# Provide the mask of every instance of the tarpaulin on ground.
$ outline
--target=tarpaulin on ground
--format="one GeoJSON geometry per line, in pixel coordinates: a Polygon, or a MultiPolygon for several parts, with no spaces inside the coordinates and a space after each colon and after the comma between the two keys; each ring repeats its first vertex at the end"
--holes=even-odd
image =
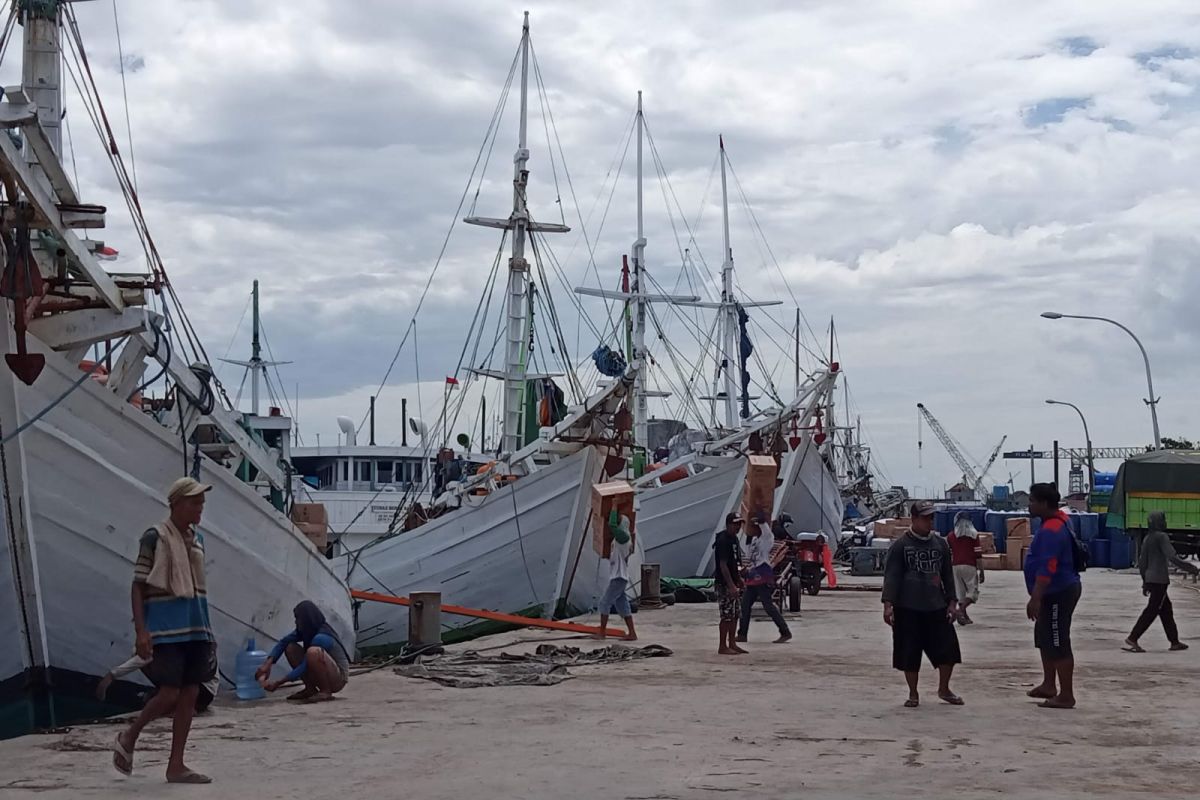
{"type": "Polygon", "coordinates": [[[1200,490],[1200,451],[1184,451],[1161,450],[1141,454],[1125,461],[1118,471],[1107,513],[1107,526],[1124,529],[1131,527],[1145,528],[1145,520],[1126,521],[1126,494],[1140,492],[1171,493],[1194,493],[1200,490]]]}
{"type": "Polygon", "coordinates": [[[568,666],[590,666],[674,655],[670,649],[659,645],[636,647],[615,644],[586,651],[576,647],[541,644],[533,653],[492,655],[471,651],[458,654],[421,658],[415,664],[396,667],[395,672],[403,676],[427,680],[455,688],[526,685],[546,686],[558,684],[575,676],[568,671],[568,666]]]}

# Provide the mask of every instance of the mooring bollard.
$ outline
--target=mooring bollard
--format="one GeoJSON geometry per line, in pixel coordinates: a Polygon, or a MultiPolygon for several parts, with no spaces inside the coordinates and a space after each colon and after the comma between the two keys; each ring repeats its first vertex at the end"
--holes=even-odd
{"type": "Polygon", "coordinates": [[[414,592],[409,594],[410,604],[408,622],[408,645],[409,649],[441,644],[441,592],[414,592]]]}
{"type": "Polygon", "coordinates": [[[661,593],[661,569],[659,564],[647,564],[643,563],[641,569],[641,589],[639,607],[653,608],[662,606],[661,593]]]}

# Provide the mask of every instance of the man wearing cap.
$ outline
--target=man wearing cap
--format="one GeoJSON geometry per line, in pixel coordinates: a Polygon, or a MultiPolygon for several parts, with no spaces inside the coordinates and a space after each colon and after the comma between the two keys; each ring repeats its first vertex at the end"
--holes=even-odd
{"type": "Polygon", "coordinates": [[[904,707],[914,708],[919,705],[918,682],[922,655],[927,656],[939,673],[938,697],[951,705],[963,705],[963,700],[951,691],[949,684],[954,666],[962,661],[954,621],[957,615],[957,601],[950,549],[946,541],[932,532],[933,504],[927,501],[919,501],[913,504],[911,530],[896,539],[889,549],[886,561],[883,587],[884,621],[893,629],[893,667],[905,673],[909,694],[904,707]]]}
{"type": "Polygon", "coordinates": [[[212,487],[187,476],[174,482],[168,490],[169,518],[144,532],[140,540],[132,587],[132,603],[137,655],[150,660],[154,683],[160,688],[135,720],[114,742],[113,766],[125,775],[132,773],[135,744],[144,727],[158,717],[173,715],[172,742],[166,773],[168,783],[209,783],[211,779],[186,767],[183,757],[200,686],[212,678],[214,637],[211,630],[206,594],[203,536],[195,529],[201,520],[206,494],[212,487]]]}

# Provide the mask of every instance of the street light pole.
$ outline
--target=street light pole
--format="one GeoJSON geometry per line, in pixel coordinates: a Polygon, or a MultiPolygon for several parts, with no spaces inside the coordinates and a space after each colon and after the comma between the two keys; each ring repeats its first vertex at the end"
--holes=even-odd
{"type": "Polygon", "coordinates": [[[1065,318],[1101,321],[1111,324],[1121,329],[1135,341],[1143,357],[1148,387],[1149,398],[1144,401],[1150,408],[1153,429],[1154,443],[1154,449],[1161,449],[1161,440],[1156,408],[1159,399],[1155,396],[1153,387],[1150,363],[1147,352],[1138,337],[1126,326],[1112,319],[1094,316],[1064,314],[1056,312],[1042,312],[1041,317],[1054,320],[1065,318]]]}
{"type": "Polygon", "coordinates": [[[1048,399],[1044,402],[1051,405],[1058,405],[1067,406],[1075,410],[1079,416],[1083,425],[1085,437],[1089,476],[1089,495],[1095,484],[1095,473],[1091,439],[1086,420],[1081,410],[1074,404],[1056,400],[1048,399]]]}

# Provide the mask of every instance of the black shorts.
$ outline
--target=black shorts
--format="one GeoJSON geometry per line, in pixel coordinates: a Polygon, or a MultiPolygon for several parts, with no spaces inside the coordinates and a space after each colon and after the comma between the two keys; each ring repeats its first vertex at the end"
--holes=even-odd
{"type": "Polygon", "coordinates": [[[1081,596],[1081,584],[1077,584],[1072,587],[1043,597],[1040,613],[1035,623],[1034,634],[1035,645],[1048,660],[1055,661],[1073,657],[1070,636],[1073,612],[1081,596]]]}
{"type": "Polygon", "coordinates": [[[894,611],[893,630],[893,668],[910,673],[919,671],[923,653],[934,666],[938,666],[961,663],[961,654],[956,632],[944,609],[933,611],[917,611],[896,607],[894,611]]]}
{"type": "Polygon", "coordinates": [[[213,643],[202,641],[185,642],[155,645],[153,649],[153,659],[148,668],[149,677],[156,686],[178,688],[185,686],[202,684],[210,680],[214,676],[216,668],[213,643]]]}

